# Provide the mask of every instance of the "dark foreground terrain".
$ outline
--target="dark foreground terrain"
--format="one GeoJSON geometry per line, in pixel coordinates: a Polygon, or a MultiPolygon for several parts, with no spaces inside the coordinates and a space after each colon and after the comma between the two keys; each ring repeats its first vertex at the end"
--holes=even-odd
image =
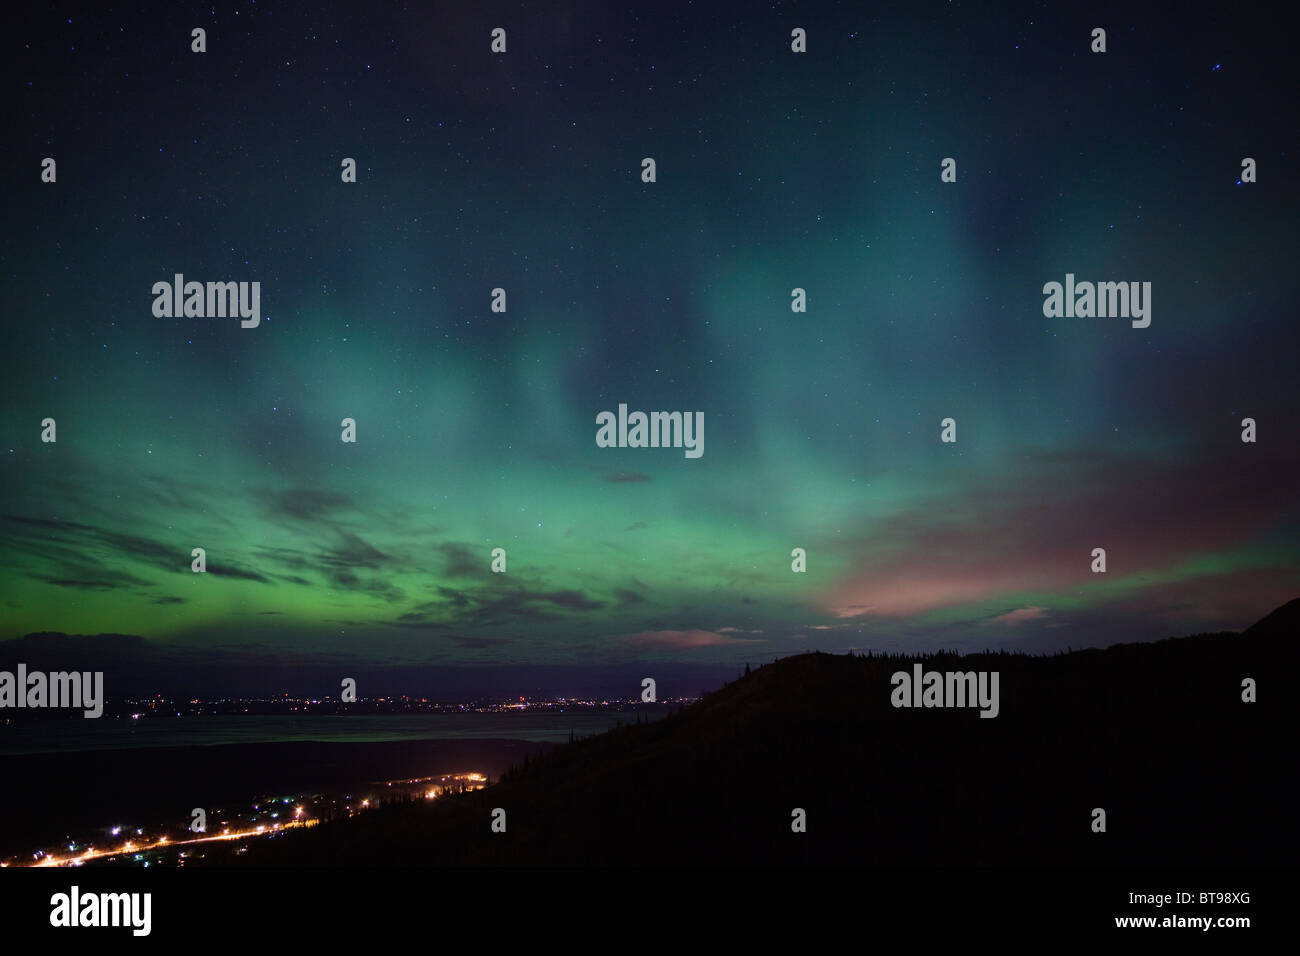
{"type": "Polygon", "coordinates": [[[760,667],[677,714],[570,744],[515,768],[485,790],[428,802],[401,804],[258,843],[239,859],[249,864],[677,863],[1028,864],[1292,864],[1296,852],[1294,707],[1300,601],[1293,601],[1242,633],[1211,634],[1043,657],[1002,654],[908,658],[801,655],[760,667]],[[890,704],[892,672],[910,669],[916,659],[928,670],[1000,671],[1000,715],[981,720],[976,709],[896,709],[890,704]],[[1258,703],[1242,702],[1242,679],[1258,682],[1258,703]],[[507,832],[491,832],[492,809],[506,810],[507,832]],[[807,833],[791,832],[793,809],[806,810],[807,833]],[[1106,833],[1092,831],[1094,807],[1106,811],[1106,833]]]}

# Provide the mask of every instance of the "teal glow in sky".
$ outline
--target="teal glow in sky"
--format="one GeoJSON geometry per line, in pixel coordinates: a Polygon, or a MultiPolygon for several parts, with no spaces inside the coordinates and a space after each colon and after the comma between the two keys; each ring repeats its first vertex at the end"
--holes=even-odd
{"type": "Polygon", "coordinates": [[[1175,19],[1115,25],[1111,40],[1149,53],[1092,58],[1078,23],[947,10],[922,24],[853,8],[803,19],[763,10],[723,24],[693,7],[638,16],[593,5],[569,20],[509,10],[510,53],[488,54],[488,21],[465,13],[312,12],[311,30],[254,7],[206,19],[210,52],[156,55],[189,21],[49,24],[23,53],[2,275],[8,307],[0,379],[0,639],[40,632],[131,634],[184,650],[488,664],[762,659],[804,648],[1061,647],[1246,625],[1299,592],[1293,274],[1296,185],[1281,169],[1296,149],[1282,89],[1175,19]],[[151,286],[179,272],[196,281],[260,281],[262,322],[153,316],[151,286]],[[706,452],[596,447],[596,415],[618,408],[703,412],[706,452]],[[1044,316],[1042,285],[1065,277],[1152,283],[1152,322],[1044,316]],[[1259,183],[1234,184],[1243,155],[1259,159],[1259,183]],[[790,26],[808,28],[809,53],[789,52],[790,26]],[[39,182],[39,158],[57,158],[57,184],[39,182]],[[339,182],[342,158],[357,158],[358,182],[339,182]],[[957,158],[958,182],[940,182],[940,160],[957,158]],[[1089,571],[1094,547],[1108,551],[1107,574],[1089,571]],[[190,572],[193,547],[207,550],[207,574],[190,572]],[[644,156],[657,159],[657,182],[640,182],[644,156]],[[1245,416],[1258,421],[1257,443],[1239,440],[1245,416]],[[341,442],[341,419],[356,419],[357,443],[341,442]],[[807,573],[790,571],[794,547],[807,549],[807,573]],[[496,547],[507,551],[507,573],[488,570],[496,547]],[[807,312],[790,311],[793,288],[807,290],[807,312]],[[44,418],[57,420],[57,443],[41,443],[44,418]],[[945,417],[957,421],[957,442],[939,441],[945,417]],[[496,287],[507,290],[507,312],[489,310],[496,287]]]}

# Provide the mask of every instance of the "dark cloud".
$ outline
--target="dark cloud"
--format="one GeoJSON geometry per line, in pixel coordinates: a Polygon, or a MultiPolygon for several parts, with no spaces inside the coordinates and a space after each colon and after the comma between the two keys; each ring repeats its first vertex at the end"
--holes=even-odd
{"type": "Polygon", "coordinates": [[[119,553],[129,555],[160,568],[171,569],[189,564],[191,549],[187,547],[170,546],[144,537],[101,529],[94,529],[93,533],[98,541],[119,553]]]}
{"type": "Polygon", "coordinates": [[[80,565],[72,566],[65,563],[60,565],[57,575],[30,573],[26,577],[52,585],[65,588],[94,591],[106,591],[118,588],[129,588],[149,586],[153,583],[125,572],[102,567],[80,565]]]}
{"type": "MultiPolygon", "coordinates": [[[[157,568],[172,571],[187,567],[190,560],[190,548],[171,546],[141,536],[112,531],[92,525],[57,519],[38,519],[6,514],[0,517],[5,527],[0,539],[11,549],[35,555],[42,559],[66,565],[74,563],[97,569],[92,575],[56,574],[58,580],[75,580],[83,577],[98,582],[109,580],[93,561],[97,552],[103,550],[131,557],[157,568]]],[[[146,583],[134,578],[133,583],[146,583]]]]}
{"type": "Polygon", "coordinates": [[[465,594],[460,591],[450,588],[439,586],[436,591],[448,600],[454,607],[465,607],[470,604],[470,600],[465,594]]]}
{"type": "Polygon", "coordinates": [[[475,637],[451,634],[453,635],[445,635],[446,639],[455,643],[462,647],[476,649],[484,649],[510,643],[506,638],[482,637],[475,637]]]}
{"type": "Polygon", "coordinates": [[[310,521],[317,520],[332,512],[353,507],[354,503],[351,497],[344,494],[312,488],[296,488],[284,491],[272,493],[267,503],[269,512],[297,520],[310,521]]]}
{"type": "Polygon", "coordinates": [[[390,574],[401,565],[390,555],[378,550],[355,534],[343,530],[339,534],[342,543],[337,547],[320,552],[318,558],[321,571],[333,586],[345,590],[375,594],[391,604],[405,600],[405,593],[397,586],[376,576],[358,574],[356,570],[377,571],[381,569],[390,574]]]}
{"type": "Polygon", "coordinates": [[[78,590],[101,591],[113,589],[119,585],[102,581],[45,577],[37,575],[27,575],[32,579],[55,586],[78,590]]]}
{"type": "Polygon", "coordinates": [[[659,647],[667,649],[688,649],[737,645],[761,642],[762,639],[737,638],[711,631],[703,630],[682,631],[678,630],[661,630],[638,633],[624,638],[628,643],[634,645],[659,647]]]}
{"type": "Polygon", "coordinates": [[[537,595],[539,598],[560,607],[575,610],[595,610],[605,607],[605,602],[589,598],[577,590],[559,590],[537,595]]]}
{"type": "Polygon", "coordinates": [[[162,474],[151,474],[140,477],[140,489],[147,498],[147,504],[150,509],[167,510],[193,514],[201,514],[208,510],[212,504],[211,500],[193,485],[162,474]]]}
{"type": "Polygon", "coordinates": [[[619,588],[615,590],[615,595],[618,599],[620,606],[625,606],[646,603],[646,598],[635,591],[624,588],[619,588]]]}
{"type": "Polygon", "coordinates": [[[253,581],[264,584],[271,584],[270,580],[261,574],[255,571],[221,565],[215,565],[208,563],[206,573],[221,577],[227,577],[253,581]]]}
{"type": "MultiPolygon", "coordinates": [[[[538,623],[559,620],[561,616],[556,611],[581,612],[598,610],[606,606],[606,602],[591,598],[580,591],[567,589],[548,591],[516,587],[506,591],[494,582],[490,585],[474,589],[455,589],[440,587],[436,590],[454,610],[454,620],[484,627],[523,623],[538,623]]],[[[446,614],[446,604],[438,608],[446,614]]],[[[424,610],[432,611],[432,607],[424,606],[424,610]]]]}
{"type": "Polygon", "coordinates": [[[448,542],[438,546],[438,550],[448,559],[443,573],[448,577],[461,578],[482,577],[490,572],[486,561],[467,545],[462,543],[448,542]]]}
{"type": "Polygon", "coordinates": [[[406,599],[402,589],[386,581],[373,577],[362,577],[347,569],[337,569],[327,573],[333,586],[347,590],[375,594],[390,603],[398,603],[406,599]]]}
{"type": "Polygon", "coordinates": [[[30,518],[14,515],[0,515],[0,520],[18,525],[36,527],[51,530],[62,530],[95,531],[96,529],[91,526],[68,521],[30,518]]]}
{"type": "Polygon", "coordinates": [[[356,535],[350,532],[340,532],[342,543],[339,547],[322,552],[319,560],[324,564],[341,568],[359,568],[378,569],[390,560],[390,556],[373,547],[356,535]]]}
{"type": "Polygon", "coordinates": [[[306,553],[298,550],[280,547],[260,547],[255,549],[255,553],[287,567],[298,569],[303,569],[316,566],[313,558],[306,553]]]}

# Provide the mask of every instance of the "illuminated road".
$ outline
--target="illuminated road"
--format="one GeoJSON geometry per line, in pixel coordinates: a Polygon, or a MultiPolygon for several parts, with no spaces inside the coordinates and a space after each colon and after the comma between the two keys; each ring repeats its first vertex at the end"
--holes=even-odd
{"type": "MultiPolygon", "coordinates": [[[[150,852],[197,845],[270,836],[293,829],[309,828],[322,822],[322,816],[307,816],[308,810],[302,805],[294,807],[294,820],[233,830],[224,825],[219,833],[171,838],[164,835],[153,841],[126,841],[123,845],[100,849],[88,844],[83,851],[62,855],[39,853],[39,858],[32,862],[12,858],[0,862],[0,867],[45,867],[78,866],[94,860],[106,860],[129,855],[139,856],[150,852]]],[[[486,776],[476,772],[463,772],[438,776],[391,781],[370,785],[384,787],[386,793],[396,793],[394,786],[427,799],[434,799],[455,786],[465,789],[481,789],[487,782],[486,776]]],[[[377,804],[368,797],[357,802],[349,798],[346,808],[348,817],[372,808],[377,804]]],[[[326,800],[318,800],[312,807],[318,811],[326,806],[326,800]]],[[[253,811],[266,812],[255,805],[253,811]]],[[[329,800],[328,806],[336,805],[334,800],[329,800]]]]}
{"type": "Polygon", "coordinates": [[[303,821],[273,824],[270,828],[264,826],[242,831],[224,831],[220,834],[183,840],[170,840],[164,837],[152,843],[137,844],[129,841],[118,849],[97,850],[89,847],[85,852],[64,858],[45,856],[38,862],[24,865],[35,867],[74,866],[95,859],[105,859],[128,854],[142,853],[158,849],[262,836],[287,829],[311,827],[320,821],[313,819],[303,821]]]}

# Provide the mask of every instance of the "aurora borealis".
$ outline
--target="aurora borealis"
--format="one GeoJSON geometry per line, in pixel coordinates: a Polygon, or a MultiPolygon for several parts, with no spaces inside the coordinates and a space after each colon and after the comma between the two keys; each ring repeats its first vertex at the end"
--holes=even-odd
{"type": "Polygon", "coordinates": [[[127,634],[191,652],[501,665],[764,659],[802,649],[1018,648],[1043,650],[1245,626],[1300,592],[1295,301],[1296,142],[1282,67],[1221,39],[1204,14],[1058,13],[943,3],[892,13],[857,4],[713,14],[701,4],[428,7],[241,4],[225,9],[23,11],[14,18],[3,270],[6,342],[0,362],[0,641],[38,632],[127,634]],[[706,452],[596,446],[597,414],[619,407],[703,412],[706,452]],[[1065,276],[1152,283],[1152,321],[1044,316],[1042,286],[1065,276]],[[151,287],[181,273],[200,281],[259,281],[261,321],[153,316],[151,287]],[[1110,51],[1089,53],[1092,26],[1108,28],[1110,51]],[[1236,182],[1244,156],[1258,160],[1259,182],[1236,182]],[[791,28],[807,29],[808,53],[790,52],[791,28]],[[507,53],[488,50],[496,26],[508,30],[507,53]],[[1093,548],[1107,549],[1107,573],[1089,571],[1093,548]],[[506,549],[507,573],[489,571],[492,548],[506,549]],[[791,572],[791,549],[807,549],[807,573],[791,572]],[[207,30],[207,52],[189,51],[194,26],[207,30]],[[957,182],[939,181],[944,157],[957,159],[957,182]],[[345,157],[357,159],[357,183],[339,181],[345,157]],[[206,549],[207,574],[189,570],[194,547],[206,549]],[[1258,442],[1240,441],[1244,417],[1258,421],[1258,442]],[[657,181],[641,182],[642,157],[656,158],[657,181]],[[940,442],[940,420],[952,416],[958,441],[940,442]],[[790,311],[793,288],[807,290],[807,312],[790,311]],[[57,160],[57,182],[39,179],[45,156],[57,160]],[[340,441],[342,419],[356,420],[356,443],[340,441]],[[490,311],[493,288],[508,293],[506,312],[490,311]],[[41,442],[43,419],[57,421],[57,442],[41,442]]]}

